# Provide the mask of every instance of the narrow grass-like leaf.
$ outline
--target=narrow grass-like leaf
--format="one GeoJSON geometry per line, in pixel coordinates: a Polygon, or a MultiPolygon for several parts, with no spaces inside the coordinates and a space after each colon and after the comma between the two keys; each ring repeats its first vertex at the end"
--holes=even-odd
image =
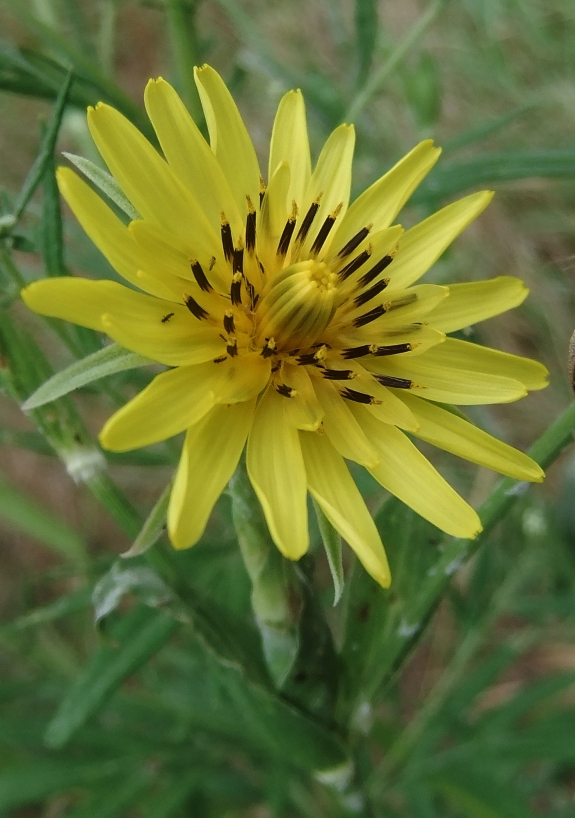
{"type": "Polygon", "coordinates": [[[29,172],[19,193],[14,208],[14,218],[19,219],[43,177],[50,162],[52,160],[57,137],[64,113],[68,93],[74,72],[70,70],[66,76],[57,98],[51,120],[46,130],[39,153],[29,172]]]}
{"type": "Polygon", "coordinates": [[[534,102],[522,105],[503,115],[494,119],[471,128],[444,142],[442,146],[443,154],[452,153],[463,148],[476,143],[488,137],[493,135],[503,129],[513,121],[536,108],[536,103],[534,102]]]}
{"type": "Polygon", "coordinates": [[[31,610],[19,618],[0,627],[0,636],[8,637],[32,628],[39,627],[65,617],[80,610],[91,607],[91,591],[88,587],[79,591],[66,595],[61,596],[50,604],[31,610]]]}
{"type": "Polygon", "coordinates": [[[22,405],[22,410],[27,411],[37,408],[57,399],[81,387],[107,376],[138,367],[155,363],[151,360],[124,348],[114,343],[74,363],[62,371],[57,373],[36,390],[22,405]]]}
{"type": "Polygon", "coordinates": [[[182,810],[189,798],[191,794],[201,781],[201,772],[195,770],[185,773],[181,773],[176,780],[172,781],[169,786],[155,797],[149,799],[146,810],[143,813],[143,818],[170,818],[176,815],[180,815],[182,810]]]}
{"type": "Polygon", "coordinates": [[[325,550],[334,586],[334,600],[333,605],[336,606],[342,596],[345,581],[344,576],[342,556],[342,542],[341,537],[331,524],[318,504],[314,501],[314,507],[316,514],[321,537],[325,550]]]}
{"type": "Polygon", "coordinates": [[[0,775],[0,811],[4,812],[28,804],[40,802],[53,794],[93,783],[99,783],[119,773],[122,768],[122,763],[115,760],[103,761],[79,762],[69,758],[35,760],[4,768],[0,775]]]}
{"type": "Polygon", "coordinates": [[[61,748],[72,736],[102,705],[124,681],[163,646],[180,624],[167,614],[138,605],[112,629],[111,635],[116,644],[104,644],[95,652],[62,701],[45,734],[45,742],[48,747],[61,748]]]}
{"type": "Polygon", "coordinates": [[[529,807],[528,803],[517,790],[510,785],[503,785],[494,780],[490,770],[482,771],[461,765],[439,772],[429,782],[431,787],[440,793],[466,817],[473,818],[534,818],[535,814],[529,807]]]}
{"type": "Polygon", "coordinates": [[[166,530],[166,519],[172,485],[171,480],[160,496],[147,518],[140,532],[129,550],[120,555],[124,558],[131,558],[139,555],[145,552],[155,544],[166,530]]]}
{"type": "Polygon", "coordinates": [[[431,203],[442,198],[466,191],[478,185],[485,186],[516,180],[535,178],[575,179],[575,148],[522,151],[512,151],[505,153],[483,154],[467,160],[440,164],[423,182],[410,200],[412,205],[431,203]]]}
{"type": "Polygon", "coordinates": [[[92,598],[96,622],[107,616],[116,609],[125,595],[132,592],[145,604],[151,607],[156,607],[172,601],[174,595],[171,590],[163,580],[146,565],[129,566],[115,562],[110,569],[98,582],[94,588],[92,598]]]}
{"type": "Polygon", "coordinates": [[[377,38],[378,28],[377,0],[355,0],[355,13],[356,43],[358,67],[358,85],[362,85],[370,70],[377,38]]]}
{"type": "Polygon", "coordinates": [[[68,274],[64,262],[63,229],[63,224],[59,192],[55,174],[56,166],[53,152],[46,161],[42,182],[42,206],[41,245],[44,267],[48,276],[62,276],[68,274]]]}
{"type": "Polygon", "coordinates": [[[79,534],[49,511],[14,487],[0,477],[0,517],[6,520],[19,530],[35,538],[61,556],[76,563],[83,564],[87,558],[86,546],[79,534]]]}
{"type": "Polygon", "coordinates": [[[124,194],[116,181],[111,174],[99,167],[91,161],[83,157],[69,153],[63,151],[63,155],[74,165],[99,189],[125,213],[133,220],[140,218],[139,214],[124,194]]]}
{"type": "Polygon", "coordinates": [[[66,818],[122,818],[131,812],[130,807],[150,786],[151,773],[144,769],[134,772],[125,779],[112,782],[106,788],[98,788],[95,795],[85,803],[66,814],[66,818]]]}

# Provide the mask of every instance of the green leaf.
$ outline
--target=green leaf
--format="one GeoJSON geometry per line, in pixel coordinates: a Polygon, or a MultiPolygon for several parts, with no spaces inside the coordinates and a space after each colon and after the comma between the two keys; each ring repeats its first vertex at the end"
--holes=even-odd
{"type": "Polygon", "coordinates": [[[138,367],[149,365],[155,362],[143,356],[125,349],[117,344],[113,343],[94,353],[72,364],[64,370],[57,373],[36,390],[22,405],[23,411],[29,411],[53,401],[81,387],[107,376],[138,367]]]}
{"type": "Polygon", "coordinates": [[[112,782],[106,787],[98,788],[97,793],[85,803],[67,813],[65,818],[123,818],[130,810],[130,805],[150,787],[151,773],[144,769],[133,773],[126,778],[112,782]]]}
{"type": "Polygon", "coordinates": [[[48,276],[62,276],[68,273],[64,265],[63,225],[59,191],[55,174],[56,166],[53,152],[46,162],[42,181],[43,195],[43,209],[41,229],[41,238],[42,254],[45,270],[48,276]]]}
{"type": "Polygon", "coordinates": [[[14,207],[14,219],[19,219],[44,175],[49,164],[53,159],[55,144],[64,113],[68,93],[74,72],[71,69],[68,73],[57,97],[52,117],[42,141],[39,153],[25,180],[14,207]]]}
{"type": "Polygon", "coordinates": [[[0,635],[10,637],[26,630],[44,625],[65,617],[80,610],[91,607],[91,591],[88,587],[79,591],[66,595],[61,596],[49,604],[29,611],[19,618],[0,627],[0,635]]]}
{"type": "Polygon", "coordinates": [[[341,537],[331,524],[318,504],[314,500],[313,502],[321,537],[325,550],[334,586],[334,599],[333,606],[337,605],[343,593],[345,580],[344,576],[342,556],[342,542],[341,537]]]}
{"type": "Polygon", "coordinates": [[[552,178],[565,180],[575,178],[575,148],[522,151],[512,151],[505,153],[483,154],[470,159],[456,162],[443,163],[434,169],[419,187],[410,200],[410,205],[428,204],[442,198],[466,191],[477,186],[488,186],[509,181],[532,178],[552,178]]]}
{"type": "Polygon", "coordinates": [[[30,761],[4,768],[0,775],[0,811],[12,810],[23,805],[40,802],[53,794],[75,788],[101,782],[121,772],[122,763],[114,760],[105,761],[79,762],[69,758],[30,761]]]}
{"type": "Polygon", "coordinates": [[[86,545],[81,537],[77,532],[38,503],[27,496],[0,477],[0,516],[24,533],[35,538],[53,550],[60,556],[82,565],[87,562],[87,554],[86,545]]]}
{"type": "Polygon", "coordinates": [[[490,771],[480,771],[467,765],[455,765],[451,768],[437,773],[428,783],[434,790],[441,793],[449,802],[470,818],[535,818],[528,804],[519,792],[510,785],[502,784],[496,780],[490,771]]]}
{"type": "Polygon", "coordinates": [[[123,192],[113,176],[88,159],[68,152],[63,152],[63,155],[74,165],[100,190],[124,212],[129,216],[131,220],[139,219],[140,216],[123,192]]]}
{"type": "Polygon", "coordinates": [[[142,603],[150,607],[159,607],[173,601],[174,595],[168,585],[153,571],[145,565],[135,565],[129,567],[116,561],[110,569],[98,582],[94,588],[92,597],[96,623],[108,615],[117,608],[124,596],[129,593],[134,593],[142,603]]]}
{"type": "Polygon", "coordinates": [[[57,748],[63,747],[76,731],[92,716],[123,682],[162,647],[180,624],[167,614],[139,605],[122,618],[110,631],[115,644],[101,644],[72,685],[57,710],[46,731],[45,742],[48,747],[57,748]]]}
{"type": "Polygon", "coordinates": [[[182,773],[174,780],[170,782],[168,787],[157,795],[148,801],[147,807],[143,814],[143,818],[170,818],[175,815],[180,815],[182,809],[186,804],[191,794],[198,786],[201,782],[203,776],[201,772],[195,770],[190,772],[182,773]]]}
{"type": "Polygon", "coordinates": [[[356,42],[358,66],[358,85],[362,85],[368,75],[372,62],[376,43],[379,24],[377,9],[377,0],[355,0],[355,14],[356,42]]]}
{"type": "Polygon", "coordinates": [[[135,540],[129,550],[120,555],[124,558],[130,558],[141,555],[154,545],[166,531],[166,521],[167,513],[172,486],[172,481],[170,481],[160,496],[147,518],[140,532],[135,540]]]}

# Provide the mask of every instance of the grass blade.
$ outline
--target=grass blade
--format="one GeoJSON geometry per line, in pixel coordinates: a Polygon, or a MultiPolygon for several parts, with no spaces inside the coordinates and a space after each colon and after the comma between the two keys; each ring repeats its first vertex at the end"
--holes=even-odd
{"type": "Polygon", "coordinates": [[[74,165],[100,190],[125,213],[129,216],[132,221],[141,217],[124,194],[113,176],[86,158],[65,152],[62,154],[74,165]]]}

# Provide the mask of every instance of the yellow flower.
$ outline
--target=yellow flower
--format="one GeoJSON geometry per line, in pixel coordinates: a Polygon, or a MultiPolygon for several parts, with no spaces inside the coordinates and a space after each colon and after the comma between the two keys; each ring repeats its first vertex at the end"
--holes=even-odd
{"type": "Polygon", "coordinates": [[[408,231],[391,224],[410,194],[436,161],[440,151],[427,139],[349,205],[354,128],[341,124],[328,138],[312,173],[303,98],[299,91],[288,92],[280,102],[272,133],[267,185],[263,181],[252,142],[229,92],[217,72],[205,65],[195,73],[211,139],[208,146],[172,87],[162,79],[149,81],[144,99],[165,160],[119,112],[102,103],[88,110],[89,129],[112,174],[141,217],[127,225],[69,168],[57,171],[61,192],[92,241],[133,288],[110,281],[64,278],[35,281],[22,294],[31,309],[103,332],[120,344],[170,367],[107,421],[100,436],[103,447],[122,452],[187,432],[167,514],[170,540],[177,549],[199,541],[215,502],[232,475],[247,441],[247,469],[274,541],[286,558],[299,559],[308,549],[307,491],[311,494],[369,572],[384,587],[391,579],[379,534],[343,458],[360,463],[388,490],[445,532],[458,537],[475,537],[482,527],[475,511],[449,486],[405,433],[520,480],[540,481],[544,473],[531,459],[437,404],[509,403],[546,384],[546,369],[537,362],[450,338],[446,334],[519,305],[528,293],[521,280],[505,277],[447,287],[416,283],[452,241],[489,204],[491,192],[479,192],[447,206],[408,231]]]}

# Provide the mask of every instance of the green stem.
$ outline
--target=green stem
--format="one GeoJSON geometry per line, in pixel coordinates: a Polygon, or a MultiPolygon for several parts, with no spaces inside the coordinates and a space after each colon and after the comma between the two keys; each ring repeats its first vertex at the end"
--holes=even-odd
{"type": "Polygon", "coordinates": [[[195,21],[199,0],[165,0],[165,5],[170,42],[174,58],[177,76],[177,89],[197,124],[201,125],[203,121],[203,113],[194,79],[194,67],[200,64],[199,47],[195,21]]]}
{"type": "Polygon", "coordinates": [[[252,583],[252,606],[261,636],[264,654],[271,675],[279,688],[284,684],[295,662],[299,646],[297,623],[293,614],[284,562],[270,537],[261,508],[249,480],[245,463],[241,462],[229,484],[233,518],[243,559],[252,583]]]}
{"type": "Polygon", "coordinates": [[[410,29],[388,58],[371,77],[355,96],[353,101],[346,113],[344,118],[346,122],[354,122],[370,101],[378,92],[388,77],[404,58],[414,44],[424,32],[434,19],[442,5],[444,0],[435,0],[410,29]]]}

